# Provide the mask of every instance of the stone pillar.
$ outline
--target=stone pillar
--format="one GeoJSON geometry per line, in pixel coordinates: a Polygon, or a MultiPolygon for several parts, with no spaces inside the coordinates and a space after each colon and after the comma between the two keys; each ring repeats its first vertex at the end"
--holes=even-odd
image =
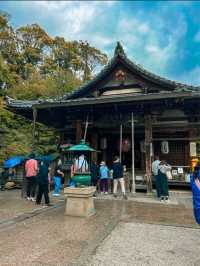
{"type": "Polygon", "coordinates": [[[78,120],[76,122],[76,143],[77,145],[80,141],[82,137],[82,131],[81,122],[82,121],[78,120]]]}
{"type": "Polygon", "coordinates": [[[152,180],[151,175],[152,177],[151,168],[151,158],[152,134],[152,124],[151,115],[145,115],[144,119],[145,133],[145,152],[146,150],[145,157],[146,175],[147,189],[147,193],[151,193],[152,191],[152,180]]]}

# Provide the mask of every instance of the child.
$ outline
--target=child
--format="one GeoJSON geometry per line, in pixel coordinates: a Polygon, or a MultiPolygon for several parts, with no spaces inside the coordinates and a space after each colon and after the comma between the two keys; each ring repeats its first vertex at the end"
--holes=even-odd
{"type": "Polygon", "coordinates": [[[108,167],[107,167],[105,162],[103,160],[100,165],[100,188],[101,194],[106,193],[104,194],[108,194],[108,185],[109,171],[108,167]]]}

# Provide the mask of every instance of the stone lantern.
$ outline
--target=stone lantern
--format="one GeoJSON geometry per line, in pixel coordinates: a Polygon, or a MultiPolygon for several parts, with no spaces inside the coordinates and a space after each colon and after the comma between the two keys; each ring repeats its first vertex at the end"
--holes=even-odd
{"type": "Polygon", "coordinates": [[[75,182],[75,187],[67,187],[63,190],[67,197],[66,204],[65,214],[71,216],[76,216],[85,217],[93,215],[95,212],[93,197],[93,195],[96,191],[96,187],[90,186],[91,182],[91,174],[90,170],[91,164],[91,153],[96,151],[87,144],[82,139],[79,144],[72,146],[65,151],[68,153],[73,153],[72,175],[71,179],[75,182]]]}

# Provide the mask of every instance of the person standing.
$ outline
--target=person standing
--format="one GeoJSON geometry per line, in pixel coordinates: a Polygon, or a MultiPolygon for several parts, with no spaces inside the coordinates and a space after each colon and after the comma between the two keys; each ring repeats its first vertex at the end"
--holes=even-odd
{"type": "Polygon", "coordinates": [[[190,177],[191,188],[193,197],[193,210],[195,219],[198,224],[200,224],[200,171],[199,166],[195,166],[194,169],[194,170],[190,177]]]}
{"type": "Polygon", "coordinates": [[[35,195],[37,183],[37,182],[38,164],[34,154],[31,154],[30,159],[27,160],[25,164],[25,174],[27,182],[27,199],[30,200],[35,201],[35,195]]]}
{"type": "Polygon", "coordinates": [[[160,200],[163,201],[169,202],[169,192],[168,183],[167,172],[171,170],[171,166],[169,165],[164,161],[164,160],[160,162],[158,172],[158,177],[159,181],[158,181],[160,185],[160,200]]]}
{"type": "Polygon", "coordinates": [[[99,174],[100,172],[100,188],[101,194],[108,194],[108,185],[109,171],[108,167],[107,167],[105,162],[103,160],[100,165],[99,174]]]}
{"type": "Polygon", "coordinates": [[[160,164],[159,155],[158,157],[156,154],[155,159],[152,164],[152,171],[154,176],[156,187],[157,197],[160,198],[161,185],[160,180],[158,176],[159,164],[160,164]]]}
{"type": "Polygon", "coordinates": [[[63,177],[64,179],[64,174],[62,170],[62,164],[60,159],[58,162],[58,164],[56,168],[55,167],[54,180],[55,186],[53,196],[60,196],[61,185],[61,181],[63,177]]]}
{"type": "Polygon", "coordinates": [[[112,167],[112,170],[113,174],[112,172],[113,177],[114,187],[113,191],[114,197],[117,197],[117,190],[118,182],[119,182],[121,186],[121,190],[123,195],[123,198],[127,200],[127,196],[125,190],[125,185],[123,175],[123,167],[120,161],[118,156],[117,155],[114,159],[112,167]]]}
{"type": "Polygon", "coordinates": [[[42,160],[40,163],[38,175],[38,191],[36,200],[36,204],[41,204],[42,197],[44,194],[45,204],[48,206],[50,206],[49,195],[48,196],[49,188],[49,180],[48,176],[49,172],[49,165],[47,161],[46,160],[42,160]]]}

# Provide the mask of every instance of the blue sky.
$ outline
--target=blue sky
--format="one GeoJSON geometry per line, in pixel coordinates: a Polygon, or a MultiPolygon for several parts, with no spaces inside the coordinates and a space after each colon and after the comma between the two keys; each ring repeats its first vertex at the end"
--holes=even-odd
{"type": "Polygon", "coordinates": [[[67,40],[87,40],[93,45],[107,53],[109,57],[111,57],[117,41],[121,41],[128,56],[131,59],[145,68],[155,73],[168,78],[195,85],[200,85],[200,2],[196,1],[107,1],[87,1],[18,1],[0,1],[0,10],[8,12],[11,16],[11,24],[16,28],[26,24],[37,23],[41,25],[51,36],[63,36],[67,40]]]}

